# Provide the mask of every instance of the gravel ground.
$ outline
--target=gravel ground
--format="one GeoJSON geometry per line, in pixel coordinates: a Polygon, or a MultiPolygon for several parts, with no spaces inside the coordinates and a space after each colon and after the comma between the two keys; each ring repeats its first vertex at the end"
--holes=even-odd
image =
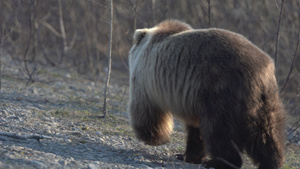
{"type": "MultiPolygon", "coordinates": [[[[171,142],[163,146],[156,147],[146,146],[135,140],[127,120],[126,107],[128,96],[128,75],[113,72],[109,91],[108,102],[108,117],[104,119],[100,118],[105,75],[101,76],[98,82],[92,81],[73,72],[68,72],[62,69],[37,66],[37,71],[35,75],[36,82],[27,85],[27,77],[22,64],[14,61],[8,56],[2,58],[2,88],[0,94],[0,132],[4,132],[15,133],[19,135],[42,135],[50,137],[52,139],[29,139],[25,140],[0,136],[0,168],[35,168],[39,169],[48,168],[86,168],[90,169],[103,168],[201,168],[201,166],[189,164],[176,160],[174,154],[184,152],[184,134],[180,126],[176,123],[174,132],[171,142]]],[[[289,144],[288,151],[287,166],[291,168],[300,166],[299,147],[300,139],[298,131],[294,131],[288,138],[291,140],[289,144]]],[[[245,164],[244,168],[253,168],[252,164],[247,157],[244,157],[245,164]]]]}

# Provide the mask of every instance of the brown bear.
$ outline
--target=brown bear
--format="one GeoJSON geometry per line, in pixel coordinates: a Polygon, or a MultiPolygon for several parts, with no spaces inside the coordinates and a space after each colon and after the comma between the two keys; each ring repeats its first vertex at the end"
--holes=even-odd
{"type": "Polygon", "coordinates": [[[187,133],[187,141],[186,150],[183,156],[186,162],[201,163],[208,167],[213,167],[217,169],[239,168],[243,165],[240,153],[246,152],[261,169],[277,169],[284,164],[284,137],[285,115],[279,96],[274,70],[273,60],[265,53],[241,35],[227,30],[213,28],[209,29],[193,29],[188,24],[174,20],[167,20],[152,28],[136,30],[134,34],[134,44],[129,53],[130,89],[130,96],[128,110],[130,114],[130,120],[134,133],[138,139],[149,145],[160,145],[169,141],[169,137],[173,127],[173,116],[182,120],[186,127],[187,133]],[[207,153],[212,158],[207,161],[202,160],[207,153]]]}

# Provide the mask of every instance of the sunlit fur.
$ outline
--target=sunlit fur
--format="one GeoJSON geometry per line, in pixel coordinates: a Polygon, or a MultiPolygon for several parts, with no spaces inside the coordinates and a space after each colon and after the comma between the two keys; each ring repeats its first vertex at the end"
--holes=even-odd
{"type": "Polygon", "coordinates": [[[207,167],[224,168],[232,168],[223,161],[225,160],[239,168],[242,164],[240,153],[245,151],[261,169],[276,169],[282,166],[284,161],[284,136],[285,114],[278,93],[278,89],[274,73],[274,64],[272,59],[243,36],[223,29],[193,29],[187,24],[174,20],[166,20],[153,28],[137,29],[134,34],[134,44],[129,53],[130,83],[130,97],[128,109],[131,119],[131,124],[137,138],[147,144],[154,145],[159,145],[167,142],[172,131],[174,115],[185,123],[187,132],[187,145],[184,157],[187,162],[198,163],[205,163],[207,167]],[[203,162],[203,157],[207,152],[212,156],[211,160],[203,162]]]}

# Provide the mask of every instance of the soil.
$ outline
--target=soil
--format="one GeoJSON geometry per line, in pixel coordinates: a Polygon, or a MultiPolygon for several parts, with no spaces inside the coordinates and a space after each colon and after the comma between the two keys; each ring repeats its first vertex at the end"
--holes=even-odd
{"type": "MultiPolygon", "coordinates": [[[[108,96],[107,117],[102,119],[103,96],[105,77],[105,71],[99,76],[98,80],[93,80],[87,76],[78,75],[74,70],[30,64],[30,70],[36,69],[34,76],[35,83],[30,82],[22,62],[15,61],[8,56],[3,56],[2,61],[2,86],[0,94],[0,132],[14,133],[20,135],[40,135],[50,137],[50,139],[30,139],[26,140],[0,136],[0,168],[36,168],[40,169],[47,168],[86,168],[90,169],[103,168],[201,168],[201,165],[188,164],[176,159],[175,154],[184,152],[185,146],[185,134],[180,124],[176,123],[170,143],[157,147],[147,146],[135,139],[129,124],[126,109],[128,98],[128,74],[115,71],[112,72],[108,96]]],[[[293,134],[293,141],[289,142],[286,166],[290,168],[300,167],[299,134],[293,134]]],[[[244,157],[244,168],[255,168],[248,158],[244,157]]]]}

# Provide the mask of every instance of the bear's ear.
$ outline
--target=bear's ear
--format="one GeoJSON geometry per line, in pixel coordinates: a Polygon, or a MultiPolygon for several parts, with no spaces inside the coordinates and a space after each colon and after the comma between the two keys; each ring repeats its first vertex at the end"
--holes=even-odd
{"type": "Polygon", "coordinates": [[[136,45],[138,45],[146,35],[147,31],[144,29],[137,29],[134,34],[133,37],[135,46],[136,45]]]}

